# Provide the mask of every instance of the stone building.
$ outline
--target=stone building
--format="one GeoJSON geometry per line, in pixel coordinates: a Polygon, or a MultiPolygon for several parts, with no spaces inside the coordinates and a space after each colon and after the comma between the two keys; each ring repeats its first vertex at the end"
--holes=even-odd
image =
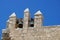
{"type": "Polygon", "coordinates": [[[37,11],[34,15],[34,19],[32,18],[30,18],[30,13],[28,8],[24,10],[24,18],[17,19],[16,16],[16,14],[14,13],[10,16],[9,17],[8,22],[7,20],[7,25],[6,29],[3,29],[2,32],[2,40],[60,40],[60,25],[47,26],[43,26],[43,16],[41,12],[42,11],[37,11]]]}

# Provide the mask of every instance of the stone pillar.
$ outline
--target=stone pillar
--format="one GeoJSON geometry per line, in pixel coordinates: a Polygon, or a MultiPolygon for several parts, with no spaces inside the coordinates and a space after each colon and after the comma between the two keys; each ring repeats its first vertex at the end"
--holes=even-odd
{"type": "Polygon", "coordinates": [[[41,28],[42,26],[42,21],[43,17],[41,12],[39,11],[35,13],[34,22],[34,27],[37,28],[41,28]]]}
{"type": "Polygon", "coordinates": [[[10,17],[9,20],[9,28],[12,32],[15,28],[16,24],[16,14],[14,13],[10,16],[8,17],[10,17]]]}
{"type": "Polygon", "coordinates": [[[29,25],[30,18],[29,9],[28,8],[24,10],[24,16],[23,27],[23,32],[26,33],[28,29],[29,25]]]}

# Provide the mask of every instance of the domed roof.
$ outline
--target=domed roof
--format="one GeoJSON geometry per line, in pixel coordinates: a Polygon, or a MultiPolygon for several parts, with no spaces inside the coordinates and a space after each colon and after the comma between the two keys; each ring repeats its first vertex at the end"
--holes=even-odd
{"type": "Polygon", "coordinates": [[[26,12],[28,11],[29,13],[29,8],[27,8],[23,11],[26,12]]]}
{"type": "Polygon", "coordinates": [[[38,15],[42,14],[40,10],[38,11],[33,15],[38,15]]]}
{"type": "Polygon", "coordinates": [[[16,15],[14,11],[9,17],[15,17],[16,15]]]}

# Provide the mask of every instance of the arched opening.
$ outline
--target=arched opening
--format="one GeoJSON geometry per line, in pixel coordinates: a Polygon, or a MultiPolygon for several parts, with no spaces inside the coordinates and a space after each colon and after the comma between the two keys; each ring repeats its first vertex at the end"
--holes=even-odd
{"type": "Polygon", "coordinates": [[[23,28],[23,19],[21,18],[19,19],[17,19],[16,24],[17,25],[16,28],[23,28]]]}
{"type": "Polygon", "coordinates": [[[23,28],[23,24],[18,24],[18,28],[23,28]]]}
{"type": "Polygon", "coordinates": [[[30,23],[30,27],[34,27],[34,20],[35,19],[31,18],[30,23]]]}
{"type": "Polygon", "coordinates": [[[30,27],[34,27],[34,24],[30,24],[30,27]]]}

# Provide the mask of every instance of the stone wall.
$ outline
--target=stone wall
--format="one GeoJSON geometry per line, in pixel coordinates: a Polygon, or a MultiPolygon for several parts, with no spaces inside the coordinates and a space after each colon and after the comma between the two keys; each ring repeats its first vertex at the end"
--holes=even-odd
{"type": "Polygon", "coordinates": [[[19,29],[15,29],[14,32],[10,33],[10,35],[11,39],[18,40],[60,40],[60,27],[56,27],[58,26],[54,27],[44,27],[40,29],[35,29],[34,27],[30,27],[28,28],[28,32],[26,33],[23,32],[23,28],[19,29]]]}
{"type": "MultiPolygon", "coordinates": [[[[14,13],[9,17],[9,20],[7,21],[7,25],[8,27],[6,29],[8,29],[9,31],[6,31],[4,30],[2,31],[3,35],[6,32],[6,33],[9,33],[9,37],[8,38],[11,38],[9,40],[60,40],[60,25],[57,26],[55,25],[55,26],[43,26],[43,17],[41,11],[38,11],[35,13],[35,16],[34,16],[34,27],[30,27],[29,24],[31,20],[31,18],[30,18],[30,14],[29,14],[30,13],[28,8],[24,10],[23,28],[18,28],[16,22],[17,20],[16,14],[14,13]]],[[[3,40],[6,40],[6,39],[4,39],[2,36],[3,40]]],[[[6,37],[4,36],[4,37],[6,37]]],[[[7,38],[7,37],[6,38],[7,38]]]]}

